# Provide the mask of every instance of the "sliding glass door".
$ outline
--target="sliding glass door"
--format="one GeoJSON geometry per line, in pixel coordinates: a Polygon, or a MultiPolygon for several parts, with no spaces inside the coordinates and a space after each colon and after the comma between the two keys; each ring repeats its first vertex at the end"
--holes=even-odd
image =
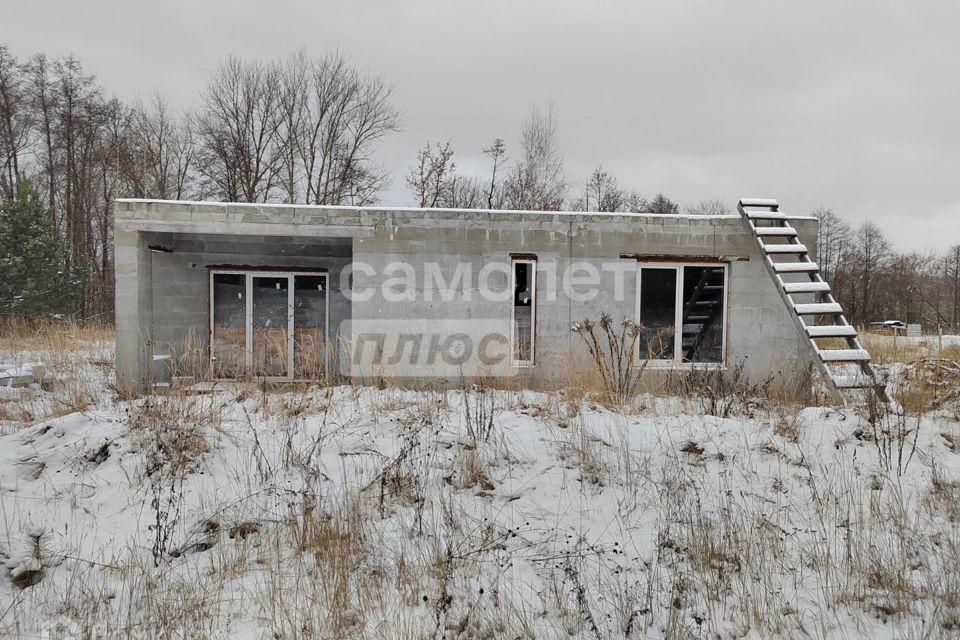
{"type": "Polygon", "coordinates": [[[215,377],[228,378],[250,375],[266,380],[321,379],[327,374],[327,274],[315,273],[211,271],[211,345],[210,352],[215,377]]]}

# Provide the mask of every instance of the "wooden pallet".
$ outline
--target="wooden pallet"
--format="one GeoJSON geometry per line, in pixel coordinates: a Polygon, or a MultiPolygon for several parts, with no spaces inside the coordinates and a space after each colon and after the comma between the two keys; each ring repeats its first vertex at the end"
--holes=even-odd
{"type": "Polygon", "coordinates": [[[806,337],[827,390],[839,401],[844,402],[844,391],[854,389],[872,390],[882,402],[889,403],[889,398],[870,361],[870,355],[859,342],[856,329],[846,321],[841,305],[832,296],[830,285],[821,276],[819,266],[810,258],[807,247],[799,241],[797,230],[790,225],[790,220],[799,218],[780,212],[778,201],[769,199],[741,199],[737,207],[744,222],[759,248],[765,265],[799,330],[806,337]],[[844,343],[847,348],[836,348],[836,344],[822,345],[828,340],[834,343],[844,343]]]}

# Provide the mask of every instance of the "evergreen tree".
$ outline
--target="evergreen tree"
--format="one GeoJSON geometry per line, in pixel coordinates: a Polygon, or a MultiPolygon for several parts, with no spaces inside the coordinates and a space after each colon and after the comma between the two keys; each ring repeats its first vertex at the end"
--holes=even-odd
{"type": "Polygon", "coordinates": [[[74,309],[84,290],[85,265],[77,265],[72,271],[66,269],[68,249],[53,224],[50,213],[41,195],[28,180],[21,179],[14,199],[0,202],[0,312],[4,315],[20,315],[31,316],[69,313],[74,309]]]}

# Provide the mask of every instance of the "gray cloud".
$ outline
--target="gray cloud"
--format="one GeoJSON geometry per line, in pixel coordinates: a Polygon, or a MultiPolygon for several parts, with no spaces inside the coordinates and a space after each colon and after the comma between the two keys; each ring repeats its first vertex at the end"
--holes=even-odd
{"type": "Polygon", "coordinates": [[[114,0],[83,3],[63,1],[17,3],[3,10],[0,38],[21,56],[40,49],[54,55],[73,52],[117,95],[128,99],[157,89],[183,108],[194,106],[208,72],[225,55],[271,58],[302,48],[313,54],[340,47],[356,63],[394,82],[396,104],[403,109],[404,131],[381,144],[381,159],[396,175],[384,204],[410,204],[402,177],[425,140],[452,140],[462,169],[485,171],[481,149],[499,135],[511,145],[532,103],[552,101],[559,115],[569,180],[580,184],[592,168],[601,163],[625,184],[649,196],[660,191],[683,203],[718,197],[731,203],[741,195],[776,197],[792,212],[828,205],[853,224],[872,219],[903,249],[942,249],[960,241],[960,195],[956,190],[960,163],[960,40],[955,35],[960,6],[953,2],[701,1],[643,2],[409,0],[188,2],[142,3],[114,0]]]}

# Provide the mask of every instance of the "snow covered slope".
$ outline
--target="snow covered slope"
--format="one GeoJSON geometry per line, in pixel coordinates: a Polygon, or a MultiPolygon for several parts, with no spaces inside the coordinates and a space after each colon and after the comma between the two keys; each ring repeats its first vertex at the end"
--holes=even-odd
{"type": "Polygon", "coordinates": [[[10,637],[52,632],[100,637],[625,638],[789,637],[951,638],[960,633],[960,427],[950,410],[872,424],[854,412],[821,407],[793,408],[733,393],[717,418],[698,397],[646,397],[618,412],[569,393],[476,390],[443,392],[344,387],[270,391],[236,384],[195,395],[182,392],[123,401],[104,390],[79,411],[37,411],[51,391],[4,398],[5,430],[0,439],[0,634],[10,637]],[[22,424],[9,419],[17,403],[30,403],[37,418],[22,424]]]}

